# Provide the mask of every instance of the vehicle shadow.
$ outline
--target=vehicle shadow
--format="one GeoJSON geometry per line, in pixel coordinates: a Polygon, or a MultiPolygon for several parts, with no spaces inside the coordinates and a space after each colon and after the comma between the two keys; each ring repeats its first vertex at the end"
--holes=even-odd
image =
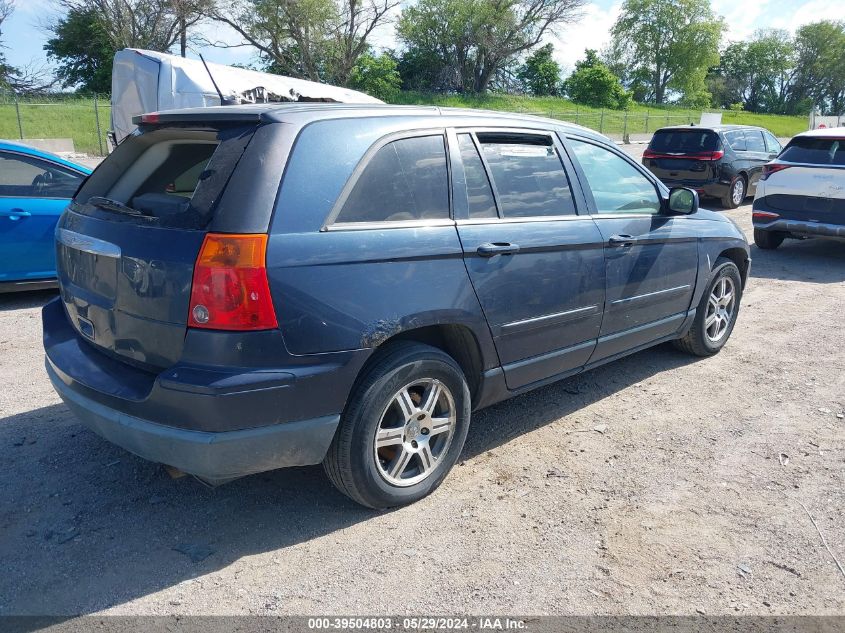
{"type": "MultiPolygon", "coordinates": [[[[84,614],[116,606],[228,567],[251,555],[275,551],[325,536],[361,522],[383,520],[388,513],[363,509],[333,489],[319,467],[287,469],[244,478],[217,488],[208,488],[189,477],[172,480],[161,466],[147,462],[111,445],[77,423],[63,405],[59,404],[0,418],[0,481],[0,556],[6,572],[0,576],[0,615],[53,615],[84,614]]],[[[463,458],[468,459],[559,419],[598,401],[654,375],[693,362],[693,358],[662,345],[592,371],[512,399],[475,414],[463,458]]],[[[274,557],[274,572],[284,584],[286,564],[297,557],[274,557]]],[[[419,520],[413,506],[395,520],[419,520]]],[[[361,547],[376,547],[376,543],[361,542],[361,547]]]]}
{"type": "Polygon", "coordinates": [[[10,293],[0,294],[0,312],[23,309],[41,307],[47,303],[58,295],[58,291],[54,289],[48,290],[26,291],[10,293]]]}
{"type": "Polygon", "coordinates": [[[752,263],[750,276],[755,278],[776,279],[787,281],[804,281],[816,283],[840,283],[845,281],[845,241],[822,239],[795,240],[788,239],[777,250],[763,250],[752,244],[752,263]]]}

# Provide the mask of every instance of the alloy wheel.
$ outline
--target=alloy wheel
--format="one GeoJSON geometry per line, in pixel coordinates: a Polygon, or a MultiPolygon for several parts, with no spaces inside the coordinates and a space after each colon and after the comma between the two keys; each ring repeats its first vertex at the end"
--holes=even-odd
{"type": "Polygon", "coordinates": [[[707,338],[713,343],[718,343],[726,334],[733,319],[736,306],[736,290],[733,281],[728,277],[722,277],[714,286],[709,297],[704,327],[707,338]]]}

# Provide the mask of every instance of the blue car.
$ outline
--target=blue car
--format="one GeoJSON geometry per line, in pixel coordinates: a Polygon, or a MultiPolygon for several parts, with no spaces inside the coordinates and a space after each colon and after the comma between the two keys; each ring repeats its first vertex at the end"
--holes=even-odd
{"type": "Polygon", "coordinates": [[[121,143],[87,180],[59,221],[56,233],[60,295],[42,310],[48,377],[65,403],[89,428],[142,457],[178,468],[213,484],[275,468],[323,463],[330,479],[344,493],[365,506],[384,508],[411,503],[435,489],[460,456],[473,411],[659,343],[673,341],[683,351],[702,357],[717,354],[732,334],[750,264],[747,240],[730,218],[699,208],[695,190],[669,188],[604,137],[576,125],[525,116],[431,108],[304,103],[177,110],[139,117],[140,132],[121,143]]]}
{"type": "Polygon", "coordinates": [[[0,141],[0,292],[55,286],[56,273],[54,231],[57,220],[68,204],[79,186],[91,172],[89,168],[65,160],[57,156],[22,144],[0,141]]]}

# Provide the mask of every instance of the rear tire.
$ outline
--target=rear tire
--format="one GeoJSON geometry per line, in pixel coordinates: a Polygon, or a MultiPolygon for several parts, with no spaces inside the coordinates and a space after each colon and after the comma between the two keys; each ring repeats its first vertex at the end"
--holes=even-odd
{"type": "Polygon", "coordinates": [[[779,247],[785,239],[784,233],[777,231],[771,231],[755,228],[753,232],[754,240],[755,244],[762,250],[773,250],[779,247]]]}
{"type": "Polygon", "coordinates": [[[677,349],[699,357],[706,357],[714,355],[720,351],[730,337],[738,316],[742,293],[742,282],[739,270],[734,262],[725,258],[719,258],[716,262],[711,278],[698,306],[693,324],[685,336],[672,342],[677,349]],[[731,300],[727,301],[727,293],[731,293],[731,300]]]}
{"type": "Polygon", "coordinates": [[[722,206],[728,209],[735,209],[743,203],[747,195],[747,185],[743,176],[737,176],[732,180],[728,190],[722,199],[722,206]]]}
{"type": "Polygon", "coordinates": [[[336,434],[323,463],[327,476],[339,490],[361,505],[373,508],[386,508],[410,504],[428,495],[438,487],[460,456],[470,424],[471,399],[465,376],[455,361],[441,350],[427,345],[402,341],[376,353],[380,356],[356,383],[336,434]]]}

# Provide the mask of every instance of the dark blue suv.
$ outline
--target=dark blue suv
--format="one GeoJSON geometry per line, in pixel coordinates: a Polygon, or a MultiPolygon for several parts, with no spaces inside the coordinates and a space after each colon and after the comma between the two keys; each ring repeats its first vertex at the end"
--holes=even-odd
{"type": "Polygon", "coordinates": [[[56,233],[60,296],[42,310],[47,371],[58,393],[84,423],[105,438],[145,458],[167,464],[212,483],[280,467],[323,463],[331,480],[352,499],[374,508],[412,503],[435,489],[461,454],[472,411],[667,340],[700,357],[718,353],[734,327],[750,262],[746,237],[728,218],[698,208],[697,193],[686,189],[669,190],[605,138],[581,127],[525,116],[432,108],[322,104],[281,104],[162,112],[139,117],[140,132],[123,142],[89,178],[59,222],[56,233]]]}

